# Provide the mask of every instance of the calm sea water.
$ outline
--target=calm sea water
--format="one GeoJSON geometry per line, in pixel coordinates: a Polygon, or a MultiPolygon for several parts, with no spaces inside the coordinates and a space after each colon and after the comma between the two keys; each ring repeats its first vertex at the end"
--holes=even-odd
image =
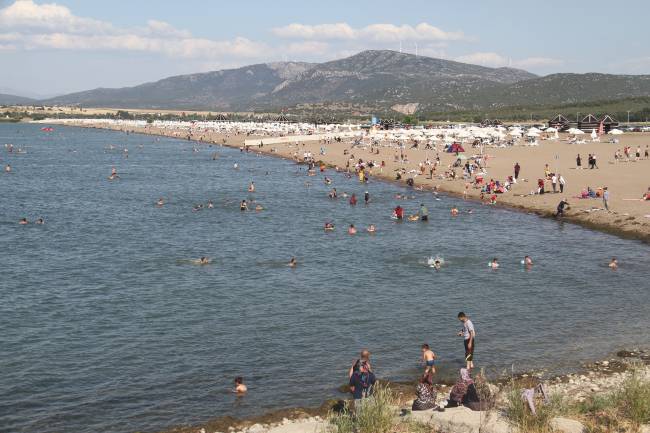
{"type": "Polygon", "coordinates": [[[375,181],[366,186],[329,172],[339,192],[371,193],[371,205],[350,207],[346,200],[330,201],[321,175],[307,179],[303,168],[287,161],[201,144],[195,153],[191,142],[103,131],[56,127],[54,133],[43,133],[37,125],[0,125],[0,142],[26,148],[27,154],[10,154],[0,148],[1,164],[11,163],[14,173],[0,175],[0,432],[106,432],[153,431],[177,424],[200,422],[221,415],[246,416],[284,407],[320,404],[324,399],[339,396],[335,388],[345,382],[346,370],[360,348],[370,347],[379,376],[392,379],[412,379],[418,370],[419,344],[430,342],[448,371],[462,365],[463,351],[455,315],[462,309],[471,315],[477,328],[477,366],[526,370],[545,367],[554,372],[571,369],[618,348],[649,344],[650,288],[647,276],[650,252],[647,245],[528,215],[416,192],[417,199],[398,202],[414,213],[421,201],[429,205],[430,223],[394,223],[389,217],[402,187],[375,181]],[[258,186],[254,198],[265,205],[266,211],[241,213],[237,206],[252,179],[258,186]],[[251,393],[239,399],[227,392],[237,374],[245,377],[251,393]],[[345,227],[352,222],[360,228],[374,222],[379,229],[375,235],[346,236],[345,227]],[[427,256],[440,254],[447,263],[438,273],[422,264],[427,256]],[[453,204],[475,212],[453,219],[448,212],[453,204]],[[47,220],[44,226],[16,224],[21,216],[33,220],[41,216],[47,220]],[[536,265],[528,272],[519,264],[524,254],[532,255],[536,265]],[[212,199],[216,208],[192,213],[192,206],[212,199]],[[188,261],[204,255],[214,258],[213,265],[197,266],[188,261]],[[622,267],[614,273],[605,266],[610,256],[618,256],[622,267]],[[503,267],[494,273],[486,267],[491,257],[499,257],[503,267]],[[337,224],[336,232],[323,233],[322,224],[330,218],[337,224]],[[108,182],[111,166],[116,166],[122,180],[108,182]],[[296,270],[284,265],[292,255],[301,263],[296,270]],[[160,196],[169,202],[160,209],[153,205],[160,196]],[[123,157],[122,147],[129,147],[129,159],[123,157]]]}

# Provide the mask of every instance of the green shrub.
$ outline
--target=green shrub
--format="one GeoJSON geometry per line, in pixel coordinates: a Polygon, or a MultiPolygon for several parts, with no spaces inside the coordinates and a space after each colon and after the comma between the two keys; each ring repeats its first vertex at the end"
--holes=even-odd
{"type": "Polygon", "coordinates": [[[634,368],[621,386],[619,390],[614,393],[613,397],[620,416],[630,422],[636,427],[646,423],[650,423],[650,382],[642,379],[638,370],[634,368]]]}
{"type": "Polygon", "coordinates": [[[353,403],[349,403],[341,413],[330,413],[328,420],[330,427],[330,431],[334,433],[390,433],[393,429],[395,425],[395,410],[396,398],[390,389],[386,386],[377,384],[371,397],[364,399],[359,407],[353,408],[353,403]]]}
{"type": "Polygon", "coordinates": [[[517,427],[521,433],[543,433],[552,432],[551,420],[555,417],[561,414],[562,400],[561,396],[556,395],[550,396],[548,404],[536,404],[536,415],[533,415],[529,408],[527,403],[522,398],[520,389],[512,385],[508,391],[504,414],[510,423],[517,427]]]}

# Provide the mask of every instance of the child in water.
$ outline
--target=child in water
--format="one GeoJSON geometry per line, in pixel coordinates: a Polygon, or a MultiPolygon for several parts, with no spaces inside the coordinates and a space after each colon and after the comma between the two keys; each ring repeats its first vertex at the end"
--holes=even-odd
{"type": "Polygon", "coordinates": [[[612,258],[608,266],[609,268],[613,269],[617,269],[618,267],[618,262],[616,257],[612,257],[612,258]]]}
{"type": "Polygon", "coordinates": [[[427,373],[435,374],[436,371],[434,366],[436,357],[435,353],[431,350],[429,344],[424,344],[421,346],[422,354],[422,360],[425,365],[425,370],[424,375],[429,374],[427,373]]]}
{"type": "Polygon", "coordinates": [[[237,377],[236,377],[234,381],[235,385],[233,392],[239,394],[243,394],[247,392],[247,387],[243,382],[243,377],[239,376],[237,377]]]}

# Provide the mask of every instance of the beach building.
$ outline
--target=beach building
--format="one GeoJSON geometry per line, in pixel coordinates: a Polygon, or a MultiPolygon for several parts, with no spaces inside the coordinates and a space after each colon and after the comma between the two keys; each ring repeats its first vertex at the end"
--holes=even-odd
{"type": "Polygon", "coordinates": [[[561,131],[565,130],[569,128],[571,123],[566,117],[561,114],[559,114],[556,116],[548,122],[548,126],[551,127],[555,128],[561,131]]]}

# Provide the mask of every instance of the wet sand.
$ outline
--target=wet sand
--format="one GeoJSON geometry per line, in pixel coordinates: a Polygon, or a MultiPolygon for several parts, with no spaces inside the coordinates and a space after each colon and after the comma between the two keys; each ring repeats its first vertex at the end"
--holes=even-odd
{"type": "MultiPolygon", "coordinates": [[[[624,237],[650,242],[650,201],[640,200],[650,186],[650,161],[642,156],[650,140],[650,133],[627,133],[618,136],[619,144],[601,143],[568,144],[566,134],[560,134],[560,140],[539,141],[539,146],[515,146],[504,148],[485,147],[484,154],[488,155],[486,180],[493,179],[503,181],[513,173],[514,163],[519,162],[521,169],[518,182],[506,193],[497,195],[497,206],[505,206],[552,218],[562,197],[567,198],[570,206],[563,220],[624,237]],[[550,182],[546,183],[546,195],[530,194],[537,189],[537,179],[544,177],[545,163],[554,172],[562,174],[566,181],[564,193],[553,193],[550,182]],[[588,186],[595,190],[607,186],[610,192],[609,212],[605,211],[602,199],[579,199],[580,193],[588,186]],[[632,153],[630,161],[615,162],[614,151],[631,145],[633,154],[639,145],[642,154],[640,161],[635,161],[632,153]],[[597,154],[598,169],[588,169],[587,154],[597,154]],[[579,153],[582,159],[582,169],[576,169],[576,157],[579,153]]],[[[451,180],[440,178],[456,159],[455,155],[434,150],[412,149],[407,146],[403,153],[408,157],[409,163],[395,162],[394,157],[400,150],[381,146],[378,154],[371,154],[370,149],[352,148],[350,141],[334,142],[325,145],[326,155],[319,155],[322,143],[313,141],[298,145],[283,144],[252,147],[253,151],[275,156],[301,160],[304,152],[311,152],[315,158],[332,167],[344,168],[351,155],[356,159],[383,161],[387,164],[383,170],[374,169],[371,176],[395,181],[396,169],[417,170],[420,163],[427,159],[434,160],[439,153],[441,161],[432,180],[427,172],[414,178],[416,188],[433,189],[462,197],[465,191],[468,200],[480,200],[480,188],[467,187],[467,181],[462,179],[451,180]],[[350,149],[350,155],[344,155],[344,149],[350,149]]],[[[76,125],[188,139],[187,131],[165,129],[152,126],[140,127],[112,125],[99,122],[76,125]]],[[[219,133],[202,131],[191,135],[191,139],[209,143],[217,143],[240,148],[246,139],[257,138],[243,134],[224,135],[219,133]]],[[[479,150],[465,144],[466,155],[478,154],[479,150]]],[[[402,175],[401,183],[412,175],[402,175]]],[[[455,171],[460,175],[463,171],[459,168],[455,171]]],[[[603,141],[612,137],[604,136],[603,141]]]]}

